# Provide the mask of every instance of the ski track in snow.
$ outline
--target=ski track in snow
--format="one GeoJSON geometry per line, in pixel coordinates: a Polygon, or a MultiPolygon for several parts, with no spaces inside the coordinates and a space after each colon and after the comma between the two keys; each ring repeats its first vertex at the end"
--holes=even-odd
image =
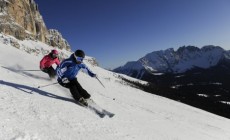
{"type": "Polygon", "coordinates": [[[106,88],[103,88],[98,81],[83,73],[79,73],[78,80],[87,91],[92,94],[92,99],[101,107],[116,114],[113,118],[106,117],[102,119],[91,111],[80,106],[75,103],[68,90],[58,85],[54,85],[38,89],[38,86],[57,82],[54,80],[49,80],[47,75],[41,72],[18,72],[17,69],[37,69],[40,60],[42,56],[33,56],[12,47],[0,43],[0,74],[0,139],[3,140],[92,140],[153,140],[153,139],[162,140],[230,140],[230,123],[229,119],[223,118],[192,107],[162,97],[156,96],[122,84],[120,79],[114,77],[112,72],[107,71],[101,68],[93,66],[86,62],[92,71],[96,72],[106,88]],[[9,55],[14,57],[8,58],[9,55]]]}

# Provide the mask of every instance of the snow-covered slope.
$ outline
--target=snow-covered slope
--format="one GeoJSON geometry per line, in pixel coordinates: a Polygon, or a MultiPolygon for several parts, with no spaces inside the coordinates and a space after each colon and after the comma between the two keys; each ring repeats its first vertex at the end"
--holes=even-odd
{"type": "MultiPolygon", "coordinates": [[[[40,55],[30,54],[5,44],[0,41],[0,132],[0,139],[3,140],[132,140],[211,140],[230,140],[230,120],[222,117],[217,116],[195,108],[164,98],[147,93],[129,86],[124,83],[118,78],[118,74],[107,71],[99,67],[92,65],[86,61],[86,63],[99,77],[106,88],[103,88],[97,80],[88,76],[83,73],[79,73],[78,80],[87,91],[92,94],[92,99],[100,106],[116,114],[113,118],[100,118],[92,112],[75,104],[68,90],[58,85],[54,85],[38,89],[36,87],[56,82],[49,80],[47,75],[39,71],[30,72],[28,71],[16,71],[24,69],[38,69],[39,60],[43,57],[40,55]]],[[[30,45],[38,45],[43,43],[34,42],[30,45]]]]}
{"type": "MultiPolygon", "coordinates": [[[[182,73],[186,71],[196,67],[203,68],[209,68],[216,65],[224,58],[228,59],[230,61],[229,57],[230,55],[229,51],[227,51],[218,46],[214,46],[208,45],[210,46],[205,46],[201,48],[202,49],[193,46],[181,47],[176,51],[175,50],[171,48],[166,50],[156,51],[148,54],[137,61],[135,62],[131,62],[132,66],[129,62],[123,66],[115,69],[114,71],[117,72],[133,76],[133,73],[140,73],[140,71],[146,70],[150,72],[163,72],[182,73]]],[[[140,78],[140,75],[135,76],[140,78]]]]}

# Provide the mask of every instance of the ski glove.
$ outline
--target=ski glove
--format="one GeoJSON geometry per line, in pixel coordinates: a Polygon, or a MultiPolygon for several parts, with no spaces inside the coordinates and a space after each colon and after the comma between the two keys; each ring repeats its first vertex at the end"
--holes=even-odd
{"type": "Polygon", "coordinates": [[[62,78],[62,83],[66,84],[70,82],[69,81],[68,78],[64,77],[66,78],[62,78]]]}

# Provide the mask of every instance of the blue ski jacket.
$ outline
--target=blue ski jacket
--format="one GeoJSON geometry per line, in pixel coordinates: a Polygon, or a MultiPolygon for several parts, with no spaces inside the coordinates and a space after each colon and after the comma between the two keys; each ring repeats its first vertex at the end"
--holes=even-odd
{"type": "Polygon", "coordinates": [[[84,69],[85,69],[89,76],[90,75],[92,77],[96,76],[95,75],[84,63],[78,64],[77,63],[75,58],[73,54],[69,57],[69,58],[62,61],[60,65],[56,68],[56,74],[57,72],[58,79],[57,79],[59,83],[63,81],[62,80],[63,78],[67,78],[69,81],[75,79],[77,74],[78,74],[79,70],[84,69]]]}

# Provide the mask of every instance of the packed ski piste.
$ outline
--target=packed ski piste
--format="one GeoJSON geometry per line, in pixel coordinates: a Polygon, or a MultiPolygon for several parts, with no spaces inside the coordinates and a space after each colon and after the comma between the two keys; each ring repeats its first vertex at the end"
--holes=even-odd
{"type": "Polygon", "coordinates": [[[93,58],[88,56],[84,49],[80,48],[71,52],[51,47],[43,43],[30,40],[18,41],[20,48],[16,48],[11,45],[9,41],[3,41],[10,38],[9,36],[0,37],[0,140],[7,140],[89,140],[141,140],[150,140],[154,139],[161,140],[192,140],[196,139],[203,140],[230,140],[230,120],[204,111],[187,105],[145,92],[131,86],[120,78],[122,76],[128,79],[146,84],[146,82],[142,81],[106,70],[96,65],[93,58]]]}

